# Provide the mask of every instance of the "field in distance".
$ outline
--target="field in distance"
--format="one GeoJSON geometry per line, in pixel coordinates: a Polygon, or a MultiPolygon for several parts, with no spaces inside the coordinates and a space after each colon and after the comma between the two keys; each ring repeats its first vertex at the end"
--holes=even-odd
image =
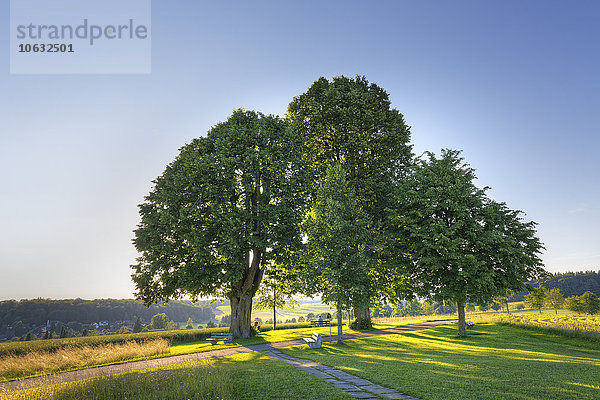
{"type": "MultiPolygon", "coordinates": [[[[289,320],[296,317],[296,321],[301,316],[305,317],[310,313],[317,315],[324,312],[331,313],[333,314],[333,310],[326,304],[316,301],[314,302],[302,302],[293,308],[288,308],[276,309],[277,319],[282,321],[289,320]]],[[[273,318],[273,310],[255,310],[253,307],[252,319],[259,318],[265,321],[273,318]]],[[[216,315],[217,321],[223,315],[230,314],[231,310],[229,306],[219,306],[216,308],[224,314],[216,315]]]]}

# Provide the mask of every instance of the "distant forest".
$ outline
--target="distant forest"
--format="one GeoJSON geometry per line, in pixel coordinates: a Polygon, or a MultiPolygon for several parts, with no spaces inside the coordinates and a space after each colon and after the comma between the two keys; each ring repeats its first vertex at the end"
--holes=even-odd
{"type": "Polygon", "coordinates": [[[214,318],[214,310],[209,301],[204,301],[193,304],[188,301],[172,301],[166,304],[160,303],[147,308],[139,301],[128,299],[103,299],[93,300],[71,299],[61,300],[39,299],[17,301],[13,300],[0,301],[0,326],[7,325],[20,321],[25,325],[37,326],[46,324],[46,321],[59,321],[63,323],[74,322],[85,324],[101,321],[130,321],[138,317],[148,323],[156,313],[165,313],[172,321],[186,321],[189,317],[194,321],[204,321],[214,318]]]}
{"type": "MultiPolygon", "coordinates": [[[[559,273],[553,274],[550,278],[529,282],[529,284],[535,287],[543,286],[549,290],[554,288],[558,288],[565,298],[573,296],[579,296],[588,291],[593,293],[600,297],[600,271],[586,271],[584,272],[575,272],[559,273]]],[[[511,301],[522,301],[527,293],[526,291],[515,294],[511,299],[511,301]]]]}

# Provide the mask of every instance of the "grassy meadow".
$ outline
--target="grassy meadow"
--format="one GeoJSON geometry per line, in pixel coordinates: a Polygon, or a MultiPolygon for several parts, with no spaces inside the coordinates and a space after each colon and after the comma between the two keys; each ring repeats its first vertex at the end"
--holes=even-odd
{"type": "MultiPolygon", "coordinates": [[[[321,350],[300,346],[283,349],[285,353],[296,357],[314,360],[424,400],[484,399],[532,400],[537,399],[600,399],[600,343],[543,329],[533,329],[501,323],[480,321],[469,332],[469,338],[458,338],[455,323],[421,331],[345,341],[342,345],[326,342],[321,350]]],[[[275,399],[350,399],[349,395],[326,383],[289,365],[256,352],[75,382],[1,394],[0,400],[49,399],[99,399],[116,398],[139,399],[230,399],[262,398],[275,399]]],[[[265,332],[264,336],[246,339],[250,341],[278,341],[304,335],[307,328],[265,332]]]]}
{"type": "Polygon", "coordinates": [[[0,356],[0,382],[17,378],[47,374],[53,372],[70,370],[102,365],[113,364],[119,362],[152,358],[169,354],[169,342],[164,339],[155,339],[144,342],[109,343],[97,346],[84,345],[80,346],[69,346],[52,351],[40,350],[17,355],[9,353],[0,356]]]}
{"type": "Polygon", "coordinates": [[[182,399],[207,400],[257,399],[295,399],[318,400],[322,399],[347,400],[354,398],[339,389],[317,378],[283,362],[271,358],[259,352],[255,352],[214,359],[157,368],[74,382],[0,394],[0,400],[44,400],[48,399],[61,400],[79,399],[96,400],[117,399],[140,400],[178,400],[182,399]]]}
{"type": "MultiPolygon", "coordinates": [[[[331,334],[335,336],[337,332],[337,326],[327,327],[311,328],[306,324],[284,324],[280,327],[289,329],[266,330],[255,336],[244,339],[236,339],[227,345],[220,341],[216,346],[205,340],[213,331],[224,331],[228,328],[219,328],[196,330],[143,333],[132,335],[115,335],[21,342],[11,342],[0,344],[0,382],[20,378],[58,372],[136,360],[194,353],[233,347],[301,339],[310,336],[314,330],[326,338],[331,334]],[[122,336],[136,338],[137,340],[123,341],[122,336]],[[188,335],[181,337],[180,332],[188,335]],[[156,336],[161,333],[163,337],[156,336]],[[114,336],[114,341],[109,340],[114,336]]],[[[374,323],[375,330],[431,320],[425,317],[409,317],[405,318],[381,319],[374,323]]],[[[344,326],[343,333],[348,334],[359,332],[344,326]]]]}
{"type": "Polygon", "coordinates": [[[595,342],[542,331],[535,331],[520,327],[487,323],[482,323],[469,330],[470,335],[467,339],[458,338],[456,323],[431,329],[403,334],[346,341],[344,345],[325,344],[322,349],[308,349],[304,346],[284,349],[285,353],[296,357],[307,358],[339,369],[424,400],[491,399],[600,399],[600,345],[595,342]]]}

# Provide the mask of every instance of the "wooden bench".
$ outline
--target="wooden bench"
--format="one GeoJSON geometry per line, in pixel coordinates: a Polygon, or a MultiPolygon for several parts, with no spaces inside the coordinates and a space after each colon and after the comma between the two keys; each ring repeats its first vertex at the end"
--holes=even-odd
{"type": "Polygon", "coordinates": [[[468,321],[470,322],[466,322],[466,325],[465,323],[467,329],[473,328],[475,326],[474,322],[468,321]]]}
{"type": "Polygon", "coordinates": [[[231,343],[234,336],[230,333],[212,333],[211,337],[207,338],[206,340],[211,342],[212,345],[215,345],[218,341],[222,341],[226,344],[227,343],[231,343]]]}
{"type": "Polygon", "coordinates": [[[310,348],[321,348],[322,346],[322,340],[321,335],[313,331],[312,336],[313,337],[307,338],[303,338],[304,341],[308,344],[310,348]]]}
{"type": "Polygon", "coordinates": [[[311,320],[309,326],[312,327],[321,327],[328,326],[330,321],[328,320],[311,320]]]}

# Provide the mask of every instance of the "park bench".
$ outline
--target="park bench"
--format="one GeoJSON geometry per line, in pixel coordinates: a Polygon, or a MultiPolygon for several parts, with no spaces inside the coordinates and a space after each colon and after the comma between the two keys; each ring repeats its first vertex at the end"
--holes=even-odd
{"type": "Polygon", "coordinates": [[[307,338],[303,338],[304,341],[308,344],[310,348],[321,348],[322,346],[322,340],[321,335],[313,331],[312,336],[313,337],[307,338]]]}
{"type": "Polygon", "coordinates": [[[474,322],[468,321],[470,322],[466,322],[466,328],[469,329],[473,327],[474,327],[475,323],[474,325],[474,322]]]}
{"type": "Polygon", "coordinates": [[[207,338],[206,340],[211,342],[212,345],[215,345],[218,341],[222,341],[225,343],[231,343],[234,336],[230,333],[212,333],[211,337],[207,338]]]}
{"type": "Polygon", "coordinates": [[[321,319],[322,320],[311,320],[309,326],[312,327],[321,327],[328,326],[330,321],[321,319]]]}

